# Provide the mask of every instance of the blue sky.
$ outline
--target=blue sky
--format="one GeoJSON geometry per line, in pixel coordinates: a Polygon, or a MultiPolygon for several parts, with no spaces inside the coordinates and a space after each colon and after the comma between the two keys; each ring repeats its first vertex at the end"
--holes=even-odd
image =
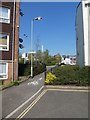
{"type": "Polygon", "coordinates": [[[31,27],[31,22],[33,18],[40,16],[44,19],[40,21],[34,21],[34,30],[33,49],[36,50],[36,46],[37,42],[40,46],[43,45],[44,49],[44,50],[48,49],[50,54],[53,55],[59,53],[62,55],[67,55],[67,54],[71,55],[75,55],[76,53],[76,39],[75,26],[76,8],[78,4],[78,2],[25,2],[21,2],[20,7],[25,16],[21,17],[20,18],[20,37],[23,38],[23,42],[24,48],[23,50],[20,50],[20,52],[28,52],[30,51],[31,27]],[[24,34],[27,34],[28,36],[29,37],[25,37],[24,34]]]}

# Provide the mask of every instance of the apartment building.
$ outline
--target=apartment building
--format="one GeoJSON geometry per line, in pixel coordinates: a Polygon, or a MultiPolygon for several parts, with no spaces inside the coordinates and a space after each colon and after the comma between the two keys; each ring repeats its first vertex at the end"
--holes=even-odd
{"type": "Polygon", "coordinates": [[[76,42],[77,58],[77,64],[81,66],[90,66],[90,0],[82,0],[77,7],[76,14],[76,42]]]}
{"type": "Polygon", "coordinates": [[[63,63],[67,65],[76,65],[76,55],[69,55],[65,57],[62,56],[62,58],[61,63],[63,63]]]}
{"type": "Polygon", "coordinates": [[[1,27],[0,32],[0,80],[3,80],[3,83],[6,84],[10,83],[12,81],[18,80],[18,48],[19,32],[19,17],[20,3],[18,2],[0,2],[0,29],[1,27]]]}

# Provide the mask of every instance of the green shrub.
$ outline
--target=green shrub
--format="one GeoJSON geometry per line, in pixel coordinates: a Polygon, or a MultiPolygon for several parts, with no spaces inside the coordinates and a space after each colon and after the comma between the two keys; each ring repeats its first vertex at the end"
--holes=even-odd
{"type": "Polygon", "coordinates": [[[19,58],[19,64],[24,64],[24,58],[19,58]]]}
{"type": "Polygon", "coordinates": [[[3,80],[0,80],[0,86],[4,85],[3,84],[3,80]]]}
{"type": "MultiPolygon", "coordinates": [[[[19,73],[18,72],[19,76],[27,76],[31,74],[31,65],[29,64],[19,64],[19,68],[17,69],[19,69],[18,71],[19,73]]],[[[38,63],[33,63],[33,72],[34,76],[43,72],[46,70],[46,65],[43,63],[36,62],[38,63]]]]}
{"type": "Polygon", "coordinates": [[[88,71],[88,67],[86,66],[87,67],[80,68],[79,75],[79,81],[81,85],[84,85],[88,84],[88,75],[89,75],[88,71]]]}
{"type": "Polygon", "coordinates": [[[13,84],[13,85],[18,86],[19,84],[18,80],[17,82],[16,80],[13,84]]]}
{"type": "Polygon", "coordinates": [[[88,71],[88,67],[79,68],[81,67],[74,65],[76,66],[66,65],[64,66],[60,66],[57,68],[53,70],[53,72],[57,78],[57,82],[56,80],[54,84],[59,84],[57,85],[64,84],[70,84],[83,85],[87,85],[88,83],[88,73],[89,75],[88,71]]]}
{"type": "Polygon", "coordinates": [[[25,76],[30,75],[30,64],[19,64],[18,72],[19,76],[25,76]]]}
{"type": "Polygon", "coordinates": [[[76,69],[78,69],[78,67],[66,65],[67,66],[61,66],[60,68],[60,66],[53,71],[53,72],[56,76],[58,79],[60,83],[61,81],[61,84],[67,84],[71,82],[71,83],[76,82],[75,80],[77,80],[76,73],[76,69]],[[74,78],[74,81],[73,79],[74,78]]]}
{"type": "Polygon", "coordinates": [[[88,68],[88,85],[90,85],[90,65],[88,68]]]}

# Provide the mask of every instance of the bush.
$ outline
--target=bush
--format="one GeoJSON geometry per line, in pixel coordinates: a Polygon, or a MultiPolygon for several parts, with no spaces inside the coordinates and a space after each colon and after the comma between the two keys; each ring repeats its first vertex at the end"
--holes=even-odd
{"type": "Polygon", "coordinates": [[[16,80],[13,84],[13,85],[18,86],[19,84],[18,80],[17,82],[16,80]]]}
{"type": "Polygon", "coordinates": [[[19,64],[18,73],[19,76],[26,76],[30,75],[30,64],[19,64]]]}
{"type": "Polygon", "coordinates": [[[36,62],[38,63],[34,64],[34,76],[43,72],[46,71],[46,65],[43,63],[36,62]]]}
{"type": "Polygon", "coordinates": [[[81,67],[74,65],[76,66],[67,65],[63,66],[60,66],[56,68],[52,71],[53,73],[53,75],[54,73],[57,79],[56,82],[55,80],[53,84],[60,85],[72,84],[81,85],[87,85],[88,83],[88,67],[79,68],[81,67]]]}
{"type": "Polygon", "coordinates": [[[53,70],[53,72],[56,76],[58,81],[58,83],[62,84],[66,84],[73,83],[71,84],[77,83],[77,74],[76,76],[77,70],[80,68],[77,66],[73,66],[67,65],[65,66],[61,66],[60,68],[60,66],[57,68],[53,70]]]}
{"type": "MultiPolygon", "coordinates": [[[[31,74],[31,65],[29,64],[19,64],[19,68],[17,69],[19,69],[18,71],[19,73],[18,72],[19,76],[27,76],[31,74]]],[[[33,72],[34,76],[43,72],[46,70],[46,65],[43,63],[36,62],[38,63],[33,63],[33,72]]]]}
{"type": "Polygon", "coordinates": [[[53,84],[56,80],[57,79],[55,75],[50,72],[48,72],[46,76],[45,84],[53,84]]]}
{"type": "Polygon", "coordinates": [[[88,71],[88,67],[86,66],[87,67],[80,68],[79,77],[79,81],[81,85],[85,85],[88,84],[88,73],[89,75],[88,71]]]}

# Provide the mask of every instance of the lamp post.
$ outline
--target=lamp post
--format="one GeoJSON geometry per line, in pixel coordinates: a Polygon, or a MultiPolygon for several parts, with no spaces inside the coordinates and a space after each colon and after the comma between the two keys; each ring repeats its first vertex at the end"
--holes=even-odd
{"type": "Polygon", "coordinates": [[[32,47],[33,35],[34,22],[34,20],[42,20],[42,17],[38,17],[34,18],[31,22],[31,76],[33,79],[33,56],[32,53],[33,55],[32,47]]]}

